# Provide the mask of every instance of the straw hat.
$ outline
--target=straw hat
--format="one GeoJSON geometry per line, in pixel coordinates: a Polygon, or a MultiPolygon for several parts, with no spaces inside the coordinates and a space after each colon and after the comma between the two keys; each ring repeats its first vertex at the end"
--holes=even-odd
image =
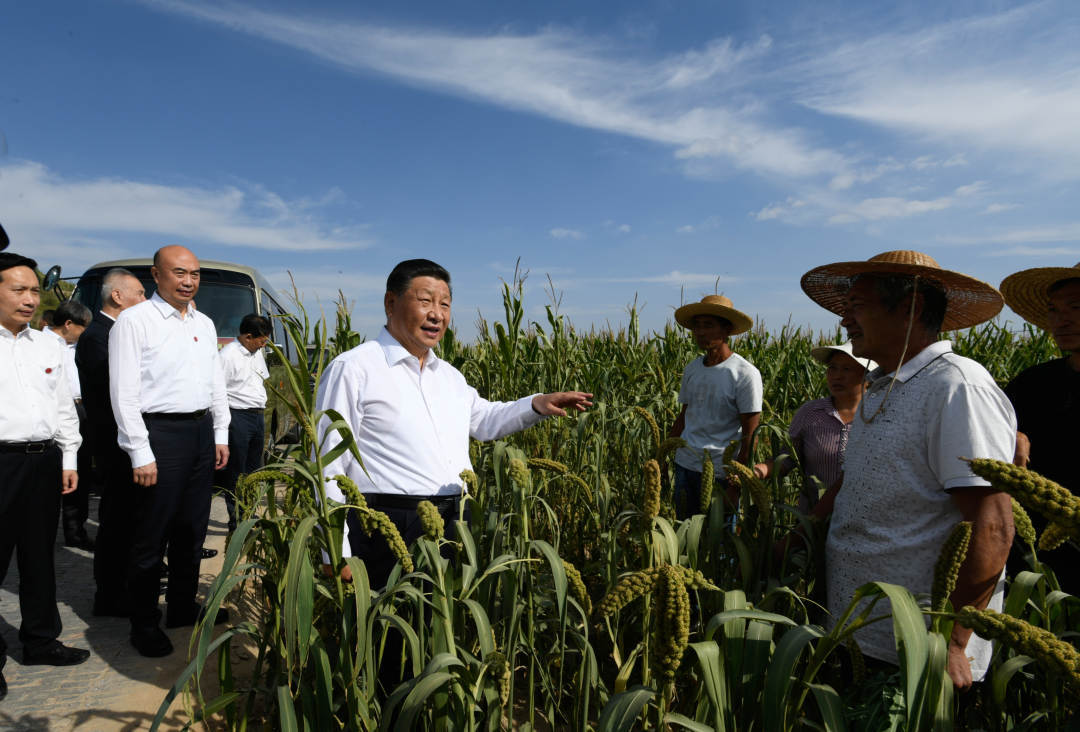
{"type": "Polygon", "coordinates": [[[914,275],[932,282],[944,290],[947,302],[942,331],[967,328],[991,319],[1003,308],[1002,295],[990,285],[969,276],[941,268],[931,256],[916,251],[900,250],[878,254],[866,261],[841,262],[817,267],[804,274],[801,280],[802,288],[810,298],[823,307],[839,315],[843,314],[845,297],[854,277],[863,274],[901,274],[914,275]]]}
{"type": "Polygon", "coordinates": [[[710,315],[723,318],[732,323],[733,327],[731,335],[739,334],[749,330],[753,325],[753,320],[747,315],[735,309],[731,300],[724,295],[706,295],[700,302],[684,305],[675,311],[675,320],[683,327],[690,328],[693,317],[700,315],[710,315]]]}
{"type": "Polygon", "coordinates": [[[823,364],[827,364],[832,354],[838,352],[845,354],[853,360],[863,366],[868,372],[878,368],[878,364],[870,359],[861,358],[854,356],[851,341],[838,345],[829,345],[816,347],[811,350],[811,356],[817,361],[823,364]]]}
{"type": "Polygon", "coordinates": [[[1048,331],[1049,288],[1057,282],[1068,279],[1080,278],[1080,263],[1073,267],[1048,267],[1028,269],[1012,274],[1002,281],[1000,288],[1007,304],[1027,321],[1048,331]]]}

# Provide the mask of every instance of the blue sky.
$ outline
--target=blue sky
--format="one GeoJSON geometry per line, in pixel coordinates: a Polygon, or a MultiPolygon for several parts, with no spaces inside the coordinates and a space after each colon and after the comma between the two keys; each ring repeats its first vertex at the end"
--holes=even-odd
{"type": "Polygon", "coordinates": [[[511,277],[518,257],[526,271],[529,316],[542,321],[549,275],[562,296],[561,309],[578,328],[622,324],[636,295],[645,328],[660,328],[679,304],[719,289],[771,329],[790,321],[832,330],[837,320],[803,296],[797,278],[813,266],[909,247],[993,284],[1024,267],[1070,265],[1080,260],[1080,5],[1073,3],[903,3],[891,10],[856,2],[781,3],[693,2],[399,3],[161,0],[40,1],[6,3],[0,54],[0,218],[18,250],[74,275],[95,261],[148,254],[163,243],[186,243],[201,257],[254,264],[284,290],[291,271],[308,303],[328,303],[340,287],[354,304],[354,324],[371,336],[379,325],[385,275],[399,259],[427,256],[447,266],[454,278],[456,327],[470,338],[477,313],[498,317],[501,281],[511,277]]]}

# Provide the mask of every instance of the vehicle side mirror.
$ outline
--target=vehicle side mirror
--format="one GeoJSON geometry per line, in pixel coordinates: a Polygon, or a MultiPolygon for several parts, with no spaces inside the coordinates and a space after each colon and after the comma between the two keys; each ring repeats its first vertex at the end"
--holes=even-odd
{"type": "MultiPolygon", "coordinates": [[[[61,271],[60,265],[53,265],[45,274],[42,285],[42,289],[46,291],[53,290],[57,288],[60,279],[61,271]]],[[[59,295],[61,293],[57,293],[58,298],[62,300],[65,299],[59,295]]]]}

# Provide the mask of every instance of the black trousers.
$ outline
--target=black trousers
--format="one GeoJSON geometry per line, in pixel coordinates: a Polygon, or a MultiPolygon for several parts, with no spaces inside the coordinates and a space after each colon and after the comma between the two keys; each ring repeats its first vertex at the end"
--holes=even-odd
{"type": "Polygon", "coordinates": [[[97,600],[102,603],[113,604],[127,603],[127,579],[133,535],[137,494],[142,489],[134,484],[130,457],[117,446],[114,434],[103,435],[95,447],[94,459],[102,476],[101,495],[99,506],[99,526],[94,557],[94,576],[97,588],[97,600]]]}
{"type": "MultiPolygon", "coordinates": [[[[19,636],[25,650],[42,650],[51,645],[60,634],[62,627],[56,604],[54,550],[61,499],[62,457],[60,447],[53,446],[41,454],[0,453],[0,584],[4,580],[14,552],[19,570],[19,601],[22,618],[19,636]]],[[[0,635],[0,667],[8,647],[0,635]]]]}
{"type": "Polygon", "coordinates": [[[157,484],[149,487],[137,486],[135,490],[134,522],[131,526],[132,542],[128,577],[132,628],[156,627],[162,617],[158,607],[160,564],[168,547],[168,587],[166,597],[169,618],[180,621],[195,617],[198,607],[194,599],[197,591],[202,547],[209,519],[215,451],[211,414],[207,413],[197,420],[146,416],[150,445],[156,458],[157,484]]]}
{"type": "Polygon", "coordinates": [[[263,457],[265,441],[264,411],[260,409],[230,409],[231,419],[229,430],[229,461],[226,470],[225,500],[228,511],[229,528],[234,530],[236,522],[235,497],[235,486],[240,475],[255,472],[263,466],[263,457]]]}
{"type": "Polygon", "coordinates": [[[79,419],[82,444],[78,452],[77,467],[79,479],[76,491],[62,496],[62,502],[66,533],[69,525],[81,527],[89,517],[89,493],[97,478],[93,469],[93,439],[87,414],[81,403],[76,403],[76,409],[79,419]]]}

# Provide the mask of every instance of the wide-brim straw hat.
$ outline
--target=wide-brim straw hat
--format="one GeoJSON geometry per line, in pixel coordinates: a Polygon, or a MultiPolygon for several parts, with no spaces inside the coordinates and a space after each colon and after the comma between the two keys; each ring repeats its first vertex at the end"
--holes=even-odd
{"type": "Polygon", "coordinates": [[[1012,310],[1029,322],[1048,331],[1049,290],[1052,285],[1063,280],[1080,278],[1080,263],[1073,267],[1047,267],[1027,269],[1013,274],[1002,281],[1000,288],[1006,302],[1012,310]]]}
{"type": "Polygon", "coordinates": [[[843,315],[846,295],[855,277],[864,274],[894,274],[913,275],[935,284],[945,292],[947,303],[941,330],[946,331],[967,328],[991,319],[999,313],[1004,303],[1002,296],[993,286],[967,275],[944,269],[929,255],[917,251],[899,250],[878,254],[866,261],[839,262],[814,268],[802,276],[800,285],[807,295],[824,308],[839,315],[843,315]]]}
{"type": "Polygon", "coordinates": [[[675,318],[678,324],[690,329],[692,319],[698,315],[710,315],[723,318],[732,323],[733,327],[731,335],[739,334],[750,330],[753,325],[753,319],[744,313],[734,308],[731,300],[724,295],[706,295],[700,302],[683,305],[675,311],[675,318]]]}
{"type": "Polygon", "coordinates": [[[817,361],[823,364],[827,364],[831,356],[837,352],[842,353],[849,357],[865,368],[868,372],[878,368],[878,364],[870,359],[856,357],[853,353],[853,348],[851,342],[850,341],[837,345],[829,345],[816,347],[811,350],[811,356],[817,361]]]}

